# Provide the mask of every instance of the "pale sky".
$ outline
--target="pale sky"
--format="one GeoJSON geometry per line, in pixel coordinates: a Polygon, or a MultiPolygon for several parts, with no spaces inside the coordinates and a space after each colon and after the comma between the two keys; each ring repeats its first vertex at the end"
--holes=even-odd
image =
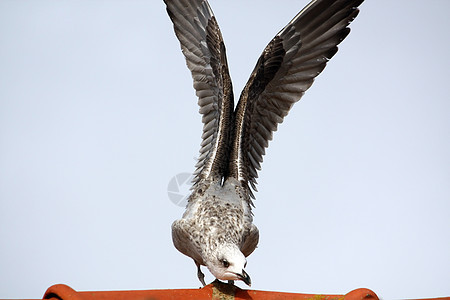
{"type": "MultiPolygon", "coordinates": [[[[191,78],[162,1],[22,1],[2,0],[0,4],[0,298],[40,298],[52,284],[64,283],[79,291],[184,288],[200,287],[193,261],[176,250],[172,245],[170,227],[174,220],[180,218],[185,209],[170,202],[167,191],[169,182],[176,174],[193,172],[199,147],[202,126],[191,78]]],[[[260,245],[248,259],[247,270],[253,280],[252,289],[304,293],[343,294],[360,287],[370,288],[384,299],[450,296],[450,46],[450,2],[446,0],[366,0],[339,51],[300,102],[295,105],[270,144],[260,173],[254,221],[260,230],[260,245]]],[[[223,33],[232,77],[237,98],[261,52],[270,39],[307,4],[307,0],[261,1],[210,1],[223,33]]],[[[205,269],[207,283],[214,279],[205,269]]]]}

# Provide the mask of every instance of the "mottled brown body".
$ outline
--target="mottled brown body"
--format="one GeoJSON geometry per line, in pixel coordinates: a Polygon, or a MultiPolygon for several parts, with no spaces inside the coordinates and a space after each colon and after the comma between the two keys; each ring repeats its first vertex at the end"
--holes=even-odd
{"type": "Polygon", "coordinates": [[[236,180],[229,180],[222,187],[219,183],[211,184],[199,184],[191,195],[185,212],[182,219],[175,221],[172,226],[172,235],[174,244],[177,249],[184,254],[193,258],[197,264],[206,265],[204,257],[210,257],[220,245],[233,244],[238,246],[240,250],[246,257],[252,253],[258,244],[259,234],[257,227],[252,222],[253,220],[249,204],[243,189],[236,180]]]}

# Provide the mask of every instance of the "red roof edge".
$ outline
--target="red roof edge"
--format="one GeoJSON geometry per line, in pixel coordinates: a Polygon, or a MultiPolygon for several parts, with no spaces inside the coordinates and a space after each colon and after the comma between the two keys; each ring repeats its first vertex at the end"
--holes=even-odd
{"type": "Polygon", "coordinates": [[[338,300],[378,300],[377,294],[367,289],[356,289],[345,295],[334,295],[304,294],[277,292],[250,290],[244,290],[232,285],[216,281],[200,289],[177,289],[155,290],[119,291],[90,291],[78,292],[66,285],[62,284],[58,284],[50,287],[46,292],[43,299],[56,300],[126,300],[135,300],[152,299],[156,300],[173,299],[231,299],[242,300],[246,299],[261,300],[291,299],[338,300]]]}
{"type": "MultiPolygon", "coordinates": [[[[62,284],[54,285],[47,289],[43,299],[56,300],[127,300],[141,300],[150,299],[154,300],[177,299],[196,299],[200,300],[207,299],[230,299],[242,300],[246,299],[259,300],[274,300],[280,299],[291,300],[289,299],[303,300],[378,300],[377,295],[371,290],[362,288],[356,289],[344,295],[299,294],[295,293],[276,292],[252,290],[244,290],[232,285],[216,281],[200,289],[176,289],[154,290],[118,291],[86,291],[78,292],[66,285],[62,284]]],[[[433,298],[436,300],[450,300],[450,296],[443,298],[433,298]]]]}

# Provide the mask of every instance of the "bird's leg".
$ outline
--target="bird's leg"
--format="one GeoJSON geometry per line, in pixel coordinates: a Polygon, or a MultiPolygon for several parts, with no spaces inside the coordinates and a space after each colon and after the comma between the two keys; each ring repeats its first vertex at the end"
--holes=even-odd
{"type": "Polygon", "coordinates": [[[200,264],[195,261],[195,263],[197,267],[197,274],[198,278],[204,287],[206,285],[204,279],[205,275],[202,272],[200,268],[200,264]]]}

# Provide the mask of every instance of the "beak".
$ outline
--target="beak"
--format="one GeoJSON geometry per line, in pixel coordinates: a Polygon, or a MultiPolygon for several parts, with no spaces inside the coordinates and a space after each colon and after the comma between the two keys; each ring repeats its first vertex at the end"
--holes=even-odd
{"type": "Polygon", "coordinates": [[[240,274],[236,273],[236,274],[239,278],[241,280],[249,286],[251,286],[251,280],[248,274],[243,270],[242,269],[242,274],[240,274]]]}

